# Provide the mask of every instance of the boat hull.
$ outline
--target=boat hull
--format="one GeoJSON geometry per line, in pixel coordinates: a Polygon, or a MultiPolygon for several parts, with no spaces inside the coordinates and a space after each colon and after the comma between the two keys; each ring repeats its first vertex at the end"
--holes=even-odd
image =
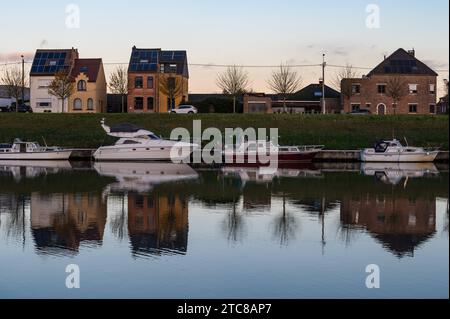
{"type": "Polygon", "coordinates": [[[393,162],[402,163],[409,163],[434,162],[439,152],[437,151],[425,152],[406,154],[408,153],[379,153],[369,152],[366,150],[361,152],[361,162],[388,162],[395,163],[393,162]]]}
{"type": "Polygon", "coordinates": [[[305,152],[291,152],[287,153],[279,152],[276,154],[258,156],[257,154],[241,153],[225,153],[224,155],[226,164],[231,164],[262,165],[266,165],[272,162],[276,161],[280,164],[311,163],[319,152],[320,151],[309,151],[305,152]]]}
{"type": "Polygon", "coordinates": [[[191,147],[129,147],[125,148],[111,147],[101,147],[93,153],[95,161],[146,161],[153,162],[151,161],[160,162],[180,162],[190,157],[192,152],[191,147]]]}
{"type": "Polygon", "coordinates": [[[58,151],[34,152],[22,152],[0,153],[0,160],[22,160],[20,161],[27,160],[69,160],[72,154],[72,150],[62,150],[58,151]]]}

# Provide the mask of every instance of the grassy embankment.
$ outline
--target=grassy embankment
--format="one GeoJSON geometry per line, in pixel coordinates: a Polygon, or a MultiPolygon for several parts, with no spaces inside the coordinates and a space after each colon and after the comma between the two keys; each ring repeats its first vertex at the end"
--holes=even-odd
{"type": "Polygon", "coordinates": [[[406,137],[411,145],[424,146],[439,146],[445,150],[449,150],[449,116],[390,116],[382,117],[378,116],[318,115],[297,115],[233,114],[211,114],[187,115],[154,114],[23,114],[0,113],[0,142],[10,142],[14,137],[19,137],[25,140],[35,140],[41,142],[43,136],[49,145],[58,145],[68,147],[93,148],[113,143],[115,139],[106,136],[100,125],[101,118],[105,117],[108,125],[123,122],[128,122],[140,125],[164,137],[169,137],[172,129],[178,127],[184,127],[191,130],[193,119],[202,119],[202,128],[215,127],[220,129],[241,127],[245,129],[249,127],[260,128],[279,128],[280,144],[285,145],[316,144],[323,144],[328,149],[355,149],[371,146],[376,139],[385,138],[391,138],[394,133],[397,138],[402,139],[406,137]]]}

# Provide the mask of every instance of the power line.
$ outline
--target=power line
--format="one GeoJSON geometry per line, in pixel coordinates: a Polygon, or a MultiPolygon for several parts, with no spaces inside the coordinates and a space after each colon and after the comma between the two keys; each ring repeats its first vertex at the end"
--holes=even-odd
{"type": "MultiPolygon", "coordinates": [[[[281,65],[244,65],[226,64],[204,63],[188,63],[189,66],[195,67],[218,68],[236,67],[249,68],[276,68],[281,65]]],[[[321,67],[323,64],[288,64],[287,67],[295,68],[312,67],[321,67]]],[[[103,65],[128,65],[130,62],[104,62],[103,65]]],[[[355,66],[351,66],[352,69],[368,70],[372,70],[374,67],[355,66]]],[[[1,66],[15,65],[19,65],[23,62],[19,61],[17,62],[10,62],[0,63],[1,66]]],[[[338,68],[345,68],[349,65],[328,64],[327,63],[327,67],[338,68]]],[[[442,69],[440,70],[435,70],[436,72],[441,73],[447,73],[450,71],[447,69],[442,69]]],[[[25,61],[25,64],[32,64],[32,61],[25,61]]]]}

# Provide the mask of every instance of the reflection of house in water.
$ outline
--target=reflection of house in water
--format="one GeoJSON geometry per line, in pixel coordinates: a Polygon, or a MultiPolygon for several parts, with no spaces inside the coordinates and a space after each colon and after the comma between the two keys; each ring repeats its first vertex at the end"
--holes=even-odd
{"type": "Polygon", "coordinates": [[[172,193],[166,194],[159,194],[155,192],[151,194],[146,194],[128,193],[128,230],[133,251],[134,254],[146,254],[179,253],[184,254],[187,250],[188,226],[188,200],[184,196],[172,193]]]}
{"type": "Polygon", "coordinates": [[[31,197],[31,225],[34,238],[37,248],[41,251],[47,253],[55,253],[60,250],[63,254],[69,251],[77,251],[81,243],[95,244],[99,245],[102,241],[107,215],[106,206],[103,202],[101,196],[94,194],[52,194],[46,195],[37,193],[33,193],[31,197]]]}
{"type": "Polygon", "coordinates": [[[341,209],[341,220],[344,225],[348,227],[362,226],[368,230],[378,240],[387,248],[400,257],[413,254],[416,247],[423,243],[435,233],[436,229],[436,207],[435,200],[430,198],[409,198],[403,197],[395,198],[395,197],[372,194],[367,194],[366,198],[357,199],[351,198],[347,198],[343,199],[341,209]]]}

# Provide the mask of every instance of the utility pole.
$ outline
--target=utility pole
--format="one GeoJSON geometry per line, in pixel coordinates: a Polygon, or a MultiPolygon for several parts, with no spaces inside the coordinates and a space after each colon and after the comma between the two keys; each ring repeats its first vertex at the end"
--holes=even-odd
{"type": "Polygon", "coordinates": [[[323,54],[322,72],[322,114],[326,114],[326,110],[325,93],[325,69],[326,65],[325,58],[325,54],[323,54]]]}
{"type": "MultiPolygon", "coordinates": [[[[24,66],[24,55],[21,55],[22,61],[22,89],[21,93],[22,97],[22,104],[26,103],[25,102],[25,96],[24,92],[25,88],[25,83],[24,66]]],[[[18,107],[18,100],[17,102],[17,109],[18,107]]]]}

